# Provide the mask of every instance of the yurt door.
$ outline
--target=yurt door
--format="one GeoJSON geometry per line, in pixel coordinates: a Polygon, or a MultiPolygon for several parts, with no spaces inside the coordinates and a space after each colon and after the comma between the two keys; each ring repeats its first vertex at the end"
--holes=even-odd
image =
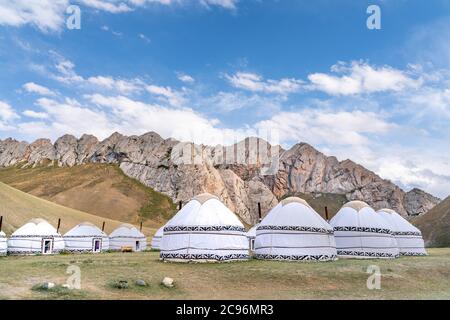
{"type": "Polygon", "coordinates": [[[96,253],[100,252],[101,250],[101,239],[94,239],[93,242],[93,252],[96,253]]]}
{"type": "Polygon", "coordinates": [[[136,251],[139,251],[140,249],[140,241],[136,241],[136,251]]]}
{"type": "Polygon", "coordinates": [[[52,254],[53,244],[53,239],[42,239],[42,254],[52,254]]]}

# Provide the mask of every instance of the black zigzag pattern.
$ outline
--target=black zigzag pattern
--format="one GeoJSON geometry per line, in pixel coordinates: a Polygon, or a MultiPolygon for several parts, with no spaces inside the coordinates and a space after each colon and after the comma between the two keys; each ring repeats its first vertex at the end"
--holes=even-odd
{"type": "Polygon", "coordinates": [[[260,226],[256,229],[259,230],[263,230],[292,231],[312,232],[319,233],[332,234],[335,232],[331,229],[321,228],[316,227],[296,226],[287,226],[267,225],[263,225],[265,226],[260,226]]]}
{"type": "Polygon", "coordinates": [[[346,226],[342,227],[334,227],[334,231],[349,231],[360,232],[377,233],[388,234],[392,234],[392,231],[389,229],[381,228],[363,227],[346,226]]]}
{"type": "Polygon", "coordinates": [[[186,231],[190,232],[192,231],[199,232],[216,231],[214,232],[228,231],[245,232],[245,228],[238,226],[168,226],[164,228],[164,232],[179,231],[186,231]]]}
{"type": "Polygon", "coordinates": [[[338,256],[347,256],[364,257],[383,258],[396,258],[400,255],[383,252],[365,252],[349,250],[338,250],[337,252],[338,256]]]}
{"type": "Polygon", "coordinates": [[[246,254],[230,254],[226,255],[208,254],[192,254],[170,253],[164,253],[160,252],[160,258],[163,260],[175,259],[188,260],[213,260],[218,261],[241,260],[248,260],[250,255],[246,254]]]}
{"type": "Polygon", "coordinates": [[[265,260],[271,260],[292,261],[332,261],[337,260],[337,256],[335,255],[284,255],[262,254],[257,254],[256,253],[255,258],[265,260]]]}

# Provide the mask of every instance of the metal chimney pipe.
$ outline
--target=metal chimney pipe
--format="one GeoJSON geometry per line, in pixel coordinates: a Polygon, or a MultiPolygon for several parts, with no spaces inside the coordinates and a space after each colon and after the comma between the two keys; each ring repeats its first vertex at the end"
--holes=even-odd
{"type": "Polygon", "coordinates": [[[0,233],[2,230],[3,216],[0,216],[0,233]]]}
{"type": "Polygon", "coordinates": [[[142,232],[143,223],[141,220],[140,225],[140,232],[142,232]]]}
{"type": "Polygon", "coordinates": [[[179,210],[181,210],[183,205],[182,201],[179,201],[179,210]]]}
{"type": "Polygon", "coordinates": [[[325,212],[326,220],[329,221],[328,208],[329,207],[325,206],[325,212]]]}
{"type": "Polygon", "coordinates": [[[57,229],[57,233],[59,233],[59,231],[61,223],[61,218],[59,218],[58,221],[57,229]]]}
{"type": "Polygon", "coordinates": [[[103,221],[102,228],[102,232],[104,232],[105,226],[105,221],[103,221]]]}
{"type": "Polygon", "coordinates": [[[259,222],[263,221],[262,220],[262,217],[261,206],[260,202],[258,202],[258,210],[259,222]]]}

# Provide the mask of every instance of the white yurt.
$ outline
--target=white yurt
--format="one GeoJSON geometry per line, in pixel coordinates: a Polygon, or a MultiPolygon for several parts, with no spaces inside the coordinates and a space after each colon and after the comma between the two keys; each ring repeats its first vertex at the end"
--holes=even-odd
{"type": "Polygon", "coordinates": [[[54,254],[58,253],[64,249],[64,241],[62,237],[53,226],[43,219],[38,218],[30,221],[15,231],[8,240],[8,253],[14,255],[50,254],[54,254]]]}
{"type": "Polygon", "coordinates": [[[283,200],[267,214],[258,227],[256,231],[255,250],[255,257],[259,259],[297,261],[332,261],[337,259],[337,255],[335,242],[333,234],[333,228],[303,199],[296,197],[291,197],[283,200]]]}
{"type": "Polygon", "coordinates": [[[109,235],[109,249],[119,251],[145,251],[147,247],[147,240],[144,234],[140,232],[137,228],[130,224],[122,224],[109,235]]]}
{"type": "Polygon", "coordinates": [[[389,224],[366,203],[361,201],[351,201],[343,206],[338,212],[330,221],[331,226],[333,226],[338,256],[345,258],[393,258],[398,257],[399,253],[398,247],[389,224]]]}
{"type": "Polygon", "coordinates": [[[151,247],[154,250],[160,250],[160,245],[163,234],[163,232],[165,225],[160,228],[159,228],[152,238],[151,247]]]}
{"type": "Polygon", "coordinates": [[[83,223],[79,224],[67,232],[63,237],[65,244],[65,251],[73,253],[98,253],[109,249],[109,239],[107,235],[103,231],[93,224],[88,222],[83,223]]]}
{"type": "Polygon", "coordinates": [[[246,260],[249,258],[248,249],[248,242],[244,227],[236,215],[230,210],[216,197],[209,194],[201,194],[190,201],[168,222],[164,229],[164,233],[161,242],[161,251],[160,256],[162,260],[169,261],[187,262],[191,261],[204,262],[220,262],[227,261],[246,260]]]}
{"type": "Polygon", "coordinates": [[[247,231],[246,235],[248,240],[249,246],[249,248],[250,252],[254,252],[255,248],[254,246],[256,237],[256,233],[257,227],[258,227],[260,223],[258,223],[255,225],[247,231]]]}
{"type": "Polygon", "coordinates": [[[4,232],[0,231],[0,256],[6,255],[7,253],[7,240],[6,236],[4,232]]]}
{"type": "Polygon", "coordinates": [[[393,234],[397,242],[399,250],[399,254],[405,256],[416,256],[427,255],[425,248],[424,241],[422,237],[421,231],[410,223],[399,214],[393,210],[389,209],[383,209],[376,212],[379,214],[387,221],[389,222],[392,228],[393,234]]]}

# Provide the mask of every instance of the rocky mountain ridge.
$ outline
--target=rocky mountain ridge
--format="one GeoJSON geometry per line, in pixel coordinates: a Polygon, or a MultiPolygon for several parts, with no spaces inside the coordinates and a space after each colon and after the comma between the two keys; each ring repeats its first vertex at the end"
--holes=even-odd
{"type": "Polygon", "coordinates": [[[345,194],[348,200],[364,200],[376,209],[387,207],[395,210],[404,215],[419,215],[425,213],[439,203],[439,199],[421,190],[416,189],[406,192],[391,182],[383,179],[369,170],[349,160],[339,162],[336,157],[327,156],[305,143],[296,144],[287,151],[278,146],[272,146],[262,139],[250,138],[231,146],[207,146],[181,142],[170,138],[164,139],[156,133],[150,132],[140,136],[126,136],[116,133],[102,141],[91,135],[84,135],[78,139],[71,135],[65,135],[56,140],[53,145],[49,139],[39,139],[30,144],[12,139],[0,140],[0,167],[17,166],[25,167],[43,165],[73,166],[89,163],[117,163],[125,174],[138,180],[157,191],[168,195],[175,201],[187,201],[195,195],[202,192],[208,192],[218,195],[247,225],[257,222],[257,202],[261,203],[264,214],[282,198],[288,195],[298,193],[330,193],[345,194]]]}

